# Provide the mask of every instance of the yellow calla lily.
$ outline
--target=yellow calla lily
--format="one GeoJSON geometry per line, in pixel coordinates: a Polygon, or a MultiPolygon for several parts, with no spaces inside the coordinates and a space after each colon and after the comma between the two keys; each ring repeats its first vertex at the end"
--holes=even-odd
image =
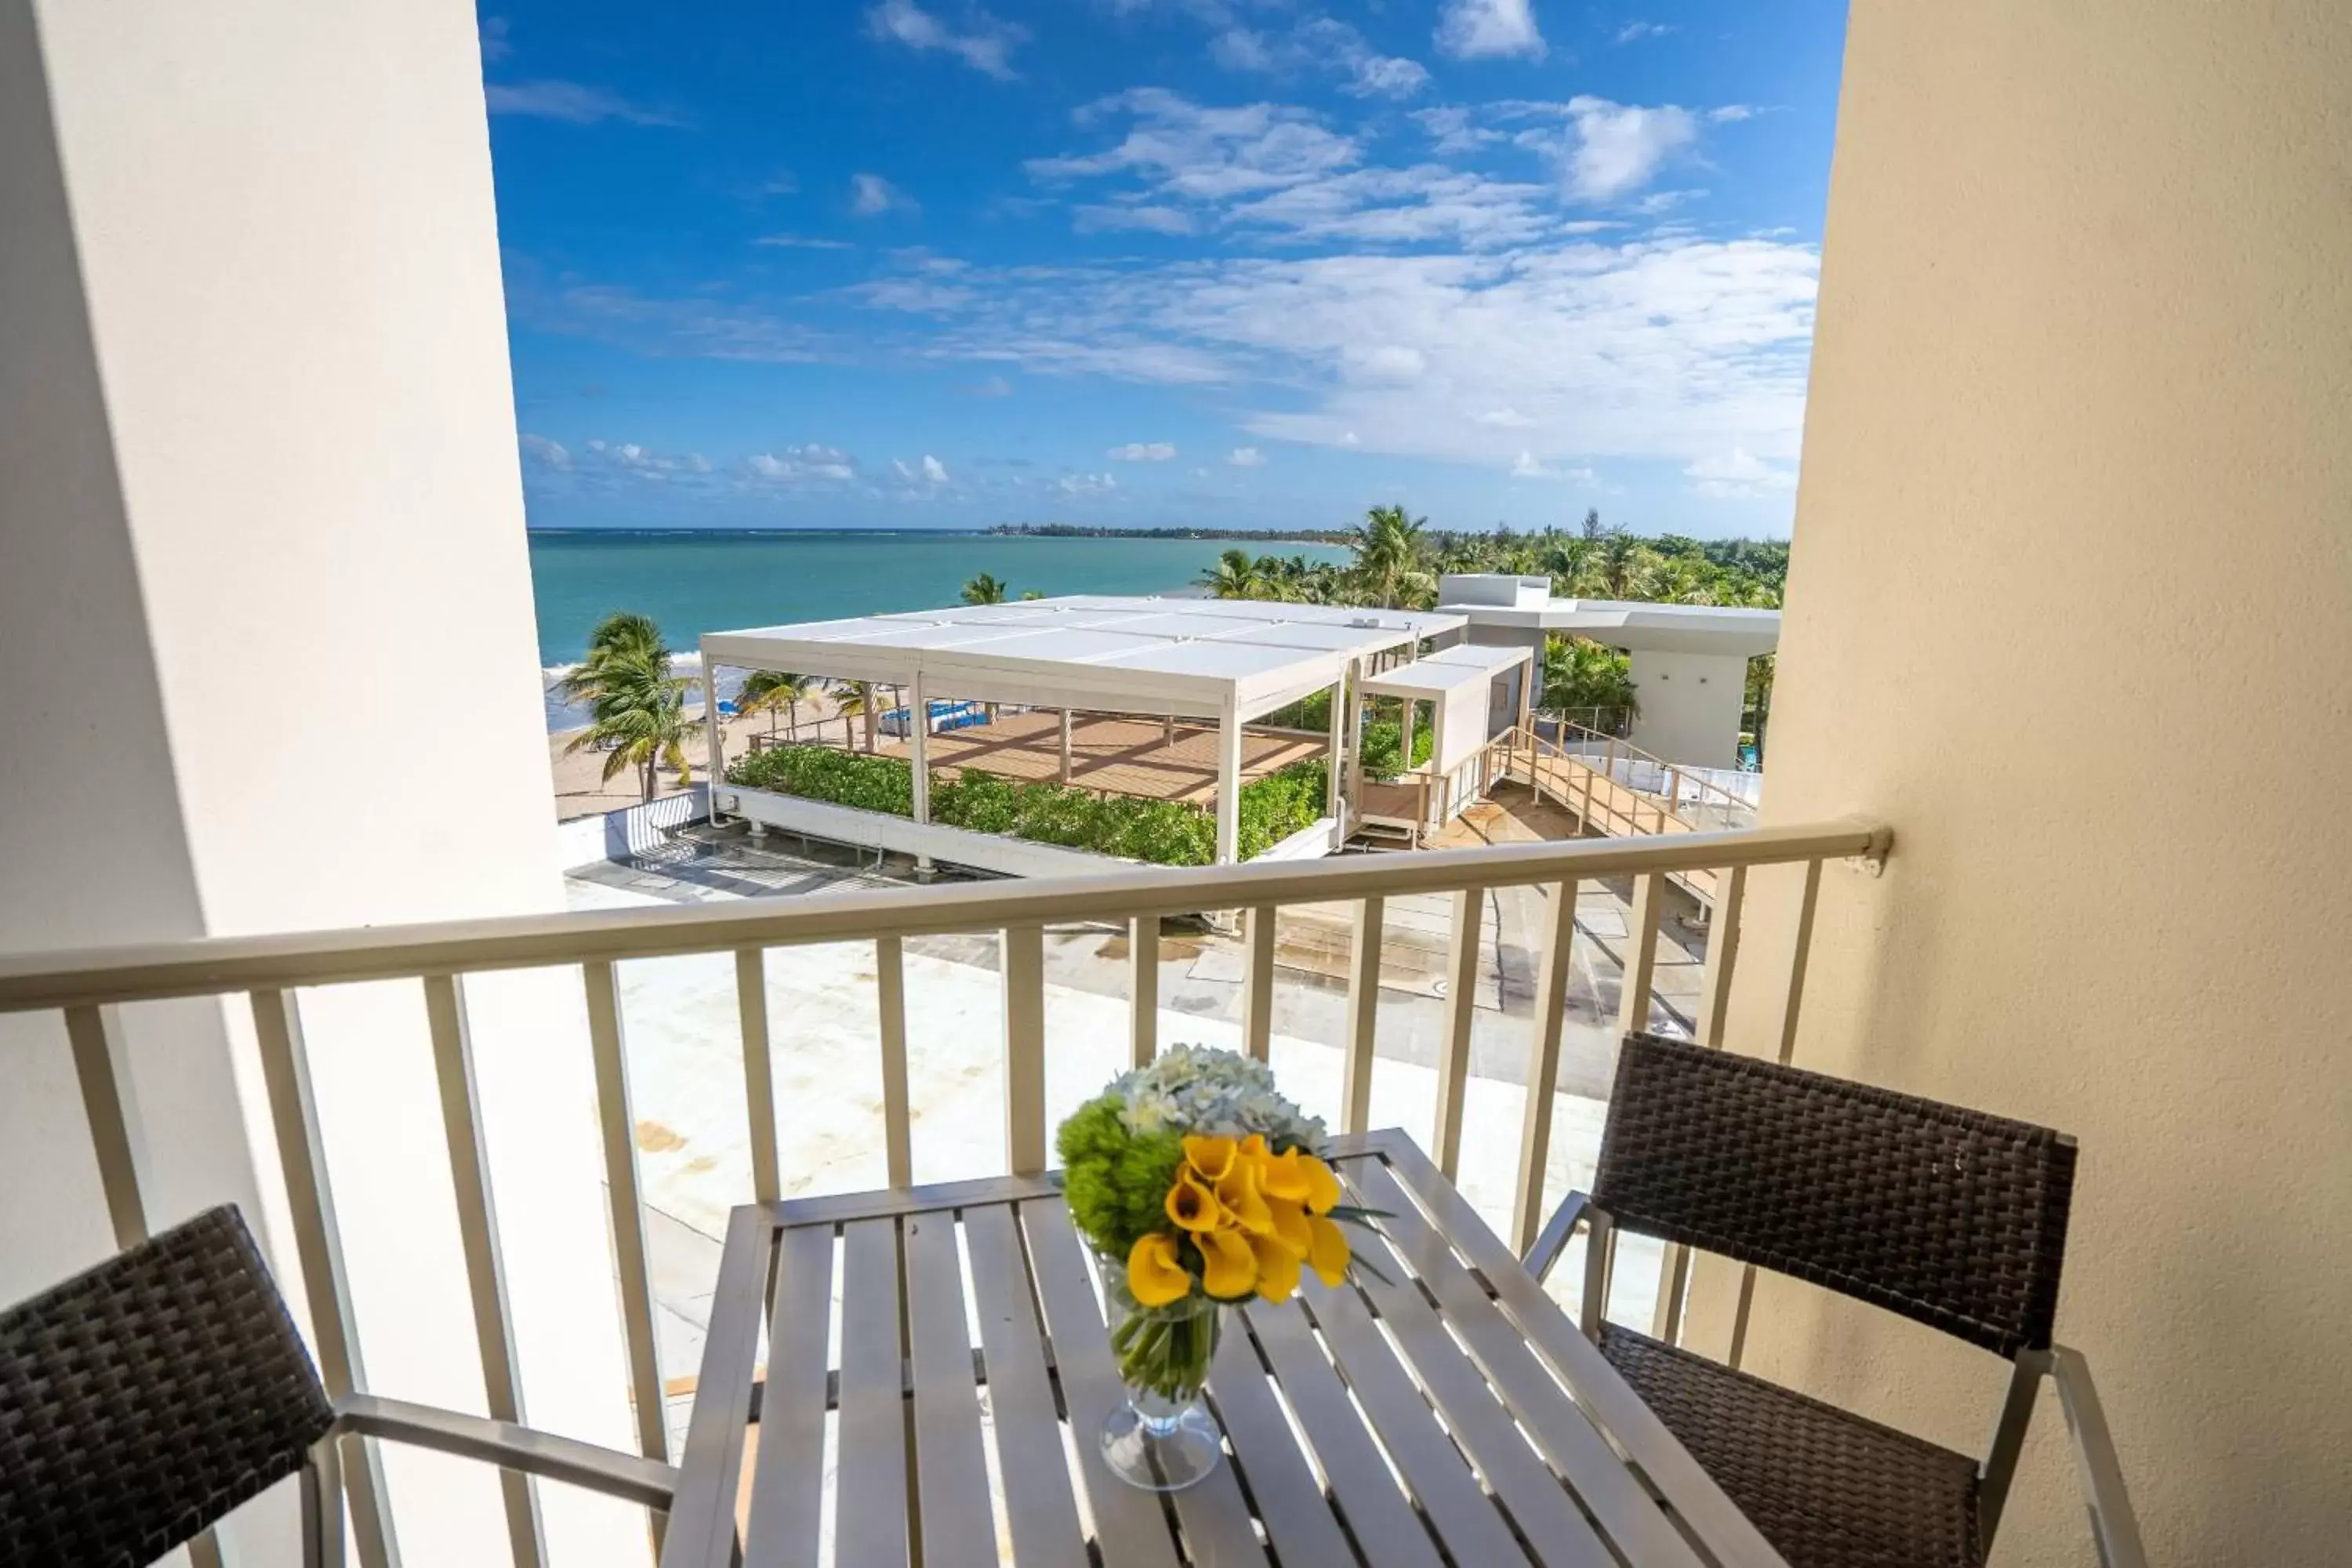
{"type": "Polygon", "coordinates": [[[1271,1225],[1271,1238],[1298,1258],[1305,1258],[1310,1249],[1312,1237],[1307,1215],[1300,1203],[1270,1200],[1267,1205],[1271,1225]]]}
{"type": "Polygon", "coordinates": [[[1247,1238],[1236,1230],[1217,1230],[1194,1234],[1193,1239],[1203,1258],[1202,1287],[1209,1295],[1224,1300],[1248,1296],[1256,1284],[1259,1270],[1257,1259],[1247,1238]]]}
{"type": "Polygon", "coordinates": [[[1336,1224],[1318,1215],[1312,1215],[1307,1220],[1312,1236],[1307,1262],[1326,1285],[1335,1287],[1344,1282],[1352,1255],[1346,1237],[1336,1224]]]}
{"type": "Polygon", "coordinates": [[[1249,1239],[1258,1269],[1256,1290],[1259,1296],[1269,1302],[1280,1302],[1288,1299],[1297,1289],[1301,1272],[1301,1258],[1273,1236],[1253,1236],[1249,1239]]]}
{"type": "Polygon", "coordinates": [[[1127,1259],[1127,1288],[1137,1301],[1146,1307],[1160,1307],[1182,1299],[1192,1291],[1193,1279],[1179,1263],[1178,1241],[1166,1234],[1154,1232],[1139,1238],[1127,1259]]]}
{"type": "Polygon", "coordinates": [[[1258,1168],[1251,1163],[1236,1160],[1227,1176],[1216,1185],[1215,1194],[1220,1205],[1233,1223],[1254,1234],[1264,1234],[1271,1231],[1273,1223],[1267,1204],[1257,1189],[1258,1168]]]}
{"type": "Polygon", "coordinates": [[[1238,1152],[1233,1140],[1223,1137],[1188,1135],[1181,1141],[1186,1160],[1205,1182],[1213,1184],[1225,1180],[1232,1172],[1238,1152]]]}
{"type": "Polygon", "coordinates": [[[1300,1154],[1300,1164],[1308,1183],[1308,1190],[1306,1199],[1307,1207],[1317,1215],[1327,1215],[1339,1202],[1341,1195],[1340,1185],[1336,1176],[1323,1161],[1312,1155],[1300,1154]]]}
{"type": "Polygon", "coordinates": [[[1302,1152],[1295,1148],[1278,1155],[1264,1154],[1258,1162],[1260,1189],[1267,1197],[1304,1204],[1312,1189],[1309,1179],[1301,1163],[1302,1152]]]}
{"type": "Polygon", "coordinates": [[[1183,1172],[1171,1189],[1164,1206],[1170,1220],[1183,1230],[1199,1233],[1215,1230],[1223,1218],[1214,1194],[1187,1172],[1183,1172]]]}

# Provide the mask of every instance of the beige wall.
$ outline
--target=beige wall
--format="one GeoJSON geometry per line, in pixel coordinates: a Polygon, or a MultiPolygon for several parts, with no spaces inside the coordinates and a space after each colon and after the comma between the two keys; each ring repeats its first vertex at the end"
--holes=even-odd
{"type": "MultiPolygon", "coordinates": [[[[0,942],[21,949],[560,909],[475,11],[467,0],[224,0],[194,7],[131,0],[0,0],[0,942]]],[[[529,1416],[540,1425],[619,1445],[630,1438],[577,975],[489,976],[469,990],[529,1416]]],[[[310,1042],[371,1383],[381,1392],[479,1410],[484,1403],[423,1011],[414,986],[306,994],[310,1042]]],[[[159,1224],[225,1198],[242,1202],[293,1282],[244,1009],[187,1005],[126,1012],[159,1224]]],[[[60,1034],[51,1020],[8,1020],[0,1036],[0,1281],[9,1300],[111,1249],[60,1034]]],[[[448,1459],[403,1455],[389,1465],[408,1562],[472,1562],[502,1535],[494,1476],[448,1459]]],[[[547,1531],[557,1563],[646,1561],[640,1512],[550,1488],[547,1531]]]]}
{"type": "MultiPolygon", "coordinates": [[[[2084,1151],[2058,1331],[2093,1357],[2156,1563],[2275,1567],[2344,1563],[2352,1502],[2352,9],[2336,2],[2223,6],[2206,0],[1987,0],[1948,6],[1869,0],[1854,7],[1842,105],[1766,811],[1778,823],[1858,812],[1892,823],[1898,842],[1882,880],[1837,868],[1825,879],[1799,1062],[2067,1129],[2084,1151]]],[[[1750,1364],[1964,1447],[1981,1445],[1998,1382],[1990,1359],[1792,1289],[1765,1293],[1750,1364]]],[[[1999,1563],[2090,1563],[2053,1401],[2047,1400],[1999,1563]]],[[[1786,905],[1768,897],[1750,927],[1758,975],[1789,940],[1786,905]]],[[[1740,1043],[1765,1038],[1756,995],[1740,1043]]]]}

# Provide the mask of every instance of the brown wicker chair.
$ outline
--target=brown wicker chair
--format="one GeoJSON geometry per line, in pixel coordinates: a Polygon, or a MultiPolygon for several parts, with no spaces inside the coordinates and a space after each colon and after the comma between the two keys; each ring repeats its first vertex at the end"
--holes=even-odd
{"type": "Polygon", "coordinates": [[[357,1394],[330,1404],[298,1332],[236,1209],[212,1209],[0,1315],[0,1563],[138,1566],[198,1537],[230,1510],[288,1477],[300,1477],[307,1568],[342,1561],[336,1441],[345,1435],[398,1440],[605,1492],[657,1510],[667,1509],[677,1478],[668,1465],[479,1417],[357,1394]]]}
{"type": "Polygon", "coordinates": [[[1649,1035],[1624,1041],[1591,1194],[1570,1194],[1526,1259],[1539,1279],[1550,1270],[1580,1224],[1591,1227],[1581,1324],[1606,1356],[1794,1568],[1980,1568],[2000,1515],[2042,1376],[2053,1378],[2076,1446],[2101,1559],[2112,1568],[2142,1568],[2145,1557],[2085,1363],[2052,1339],[2074,1168],[2074,1141],[2045,1129],[1649,1035]],[[1612,1230],[1653,1237],[1796,1277],[1922,1321],[2011,1362],[2012,1374],[1989,1453],[1981,1461],[1878,1425],[1603,1319],[1612,1230]]]}

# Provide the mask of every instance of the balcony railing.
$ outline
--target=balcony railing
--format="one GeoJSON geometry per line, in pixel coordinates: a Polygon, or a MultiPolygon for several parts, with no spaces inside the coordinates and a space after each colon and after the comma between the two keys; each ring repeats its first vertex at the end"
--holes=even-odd
{"type": "MultiPolygon", "coordinates": [[[[894,1186],[913,1180],[903,947],[910,937],[993,931],[1002,964],[1006,1171],[1035,1173],[1046,1166],[1045,931],[1049,923],[1121,922],[1130,931],[1132,1060],[1144,1063],[1157,1051],[1159,920],[1167,915],[1240,910],[1246,961],[1241,1036],[1253,1056],[1267,1058],[1273,1035],[1276,911],[1285,905],[1353,901],[1356,921],[1348,976],[1339,1129],[1366,1130],[1374,1069],[1383,901],[1412,894],[1452,893],[1454,923],[1433,1126],[1415,1130],[1448,1176],[1458,1174],[1485,892],[1502,886],[1548,888],[1509,1234],[1523,1250],[1540,1227],[1580,883],[1629,879],[1633,889],[1619,1009],[1622,1027],[1645,1026],[1668,880],[1708,876],[1714,913],[1693,1033],[1702,1044],[1720,1044],[1739,957],[1740,918],[1748,871],[1758,867],[1802,867],[1802,894],[1779,1031],[1783,1060],[1794,1044],[1817,889],[1825,861],[1885,853],[1885,830],[1853,822],[1180,870],[1145,869],[1077,881],[1008,881],[590,914],[560,914],[21,956],[0,961],[0,1013],[62,1013],[113,1229],[123,1246],[147,1232],[116,1007],[125,1004],[188,997],[246,998],[254,1020],[320,1372],[331,1395],[358,1392],[357,1333],[302,1030],[302,989],[359,982],[415,981],[424,994],[488,1414],[520,1420],[520,1385],[467,1011],[466,977],[493,971],[576,965],[583,985],[636,1439],[646,1457],[667,1458],[654,1301],[616,967],[623,961],[700,953],[734,954],[754,1200],[774,1202],[782,1193],[763,952],[772,948],[871,941],[876,957],[886,1171],[894,1186]]],[[[361,1560],[371,1568],[394,1561],[381,1472],[372,1453],[344,1469],[361,1560]]],[[[501,1479],[517,1568],[538,1568],[544,1555],[533,1483],[512,1472],[501,1479]]],[[[1679,1253],[1668,1249],[1658,1320],[1670,1332],[1683,1279],[1679,1253]]]]}

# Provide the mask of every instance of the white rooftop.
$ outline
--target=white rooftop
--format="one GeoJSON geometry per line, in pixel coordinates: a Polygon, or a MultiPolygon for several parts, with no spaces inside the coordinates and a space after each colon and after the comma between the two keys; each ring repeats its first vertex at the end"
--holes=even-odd
{"type": "Polygon", "coordinates": [[[1440,579],[1440,613],[1461,615],[1473,625],[1572,632],[1599,642],[1631,649],[1756,657],[1776,648],[1781,612],[1770,609],[1551,597],[1549,577],[1484,574],[1446,574],[1440,579]]]}
{"type": "Polygon", "coordinates": [[[1461,627],[1462,615],[1249,601],[1072,595],[991,605],[969,605],[709,633],[700,638],[704,665],[778,670],[905,685],[922,676],[927,696],[1202,717],[1253,718],[1336,682],[1350,660],[1461,627]]]}
{"type": "Polygon", "coordinates": [[[1412,662],[1393,668],[1364,680],[1363,689],[1368,694],[1432,700],[1464,686],[1484,684],[1532,659],[1534,650],[1524,646],[1461,644],[1437,650],[1412,662]]]}

